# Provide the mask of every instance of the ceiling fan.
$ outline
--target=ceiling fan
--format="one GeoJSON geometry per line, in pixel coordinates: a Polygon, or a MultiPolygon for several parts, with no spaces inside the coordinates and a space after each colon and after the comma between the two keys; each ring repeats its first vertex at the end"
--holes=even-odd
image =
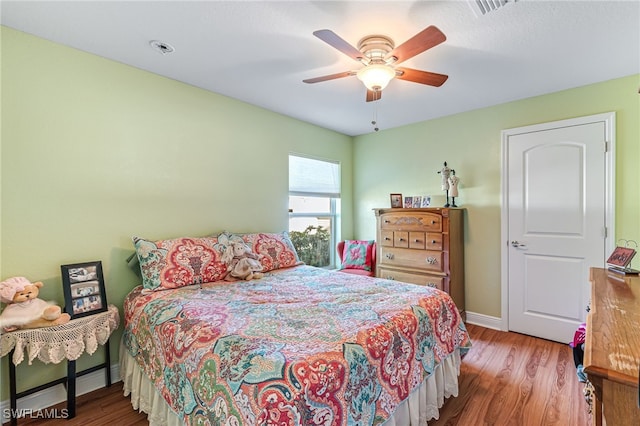
{"type": "Polygon", "coordinates": [[[366,102],[381,100],[382,91],[393,78],[439,87],[448,79],[447,75],[408,68],[395,66],[445,41],[446,37],[436,26],[429,26],[402,44],[396,47],[392,39],[382,35],[372,35],[364,37],[359,41],[357,49],[332,31],[327,29],[318,30],[313,33],[318,38],[355,60],[362,63],[364,67],[355,71],[349,71],[302,80],[306,83],[316,83],[355,75],[367,86],[366,102]]]}

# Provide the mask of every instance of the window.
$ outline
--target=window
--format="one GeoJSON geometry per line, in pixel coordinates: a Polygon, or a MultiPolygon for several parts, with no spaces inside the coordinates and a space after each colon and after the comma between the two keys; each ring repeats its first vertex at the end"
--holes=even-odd
{"type": "Polygon", "coordinates": [[[325,161],[289,154],[289,231],[291,239],[301,259],[308,265],[322,267],[330,267],[335,264],[335,249],[337,241],[337,218],[340,212],[340,166],[338,162],[325,161]]]}

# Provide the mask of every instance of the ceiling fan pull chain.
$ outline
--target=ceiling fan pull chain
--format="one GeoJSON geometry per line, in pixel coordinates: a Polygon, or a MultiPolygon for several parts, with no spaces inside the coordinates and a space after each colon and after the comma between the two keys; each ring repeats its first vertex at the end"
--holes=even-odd
{"type": "Polygon", "coordinates": [[[377,125],[377,104],[374,104],[374,106],[373,119],[371,123],[374,127],[374,131],[379,131],[379,127],[377,125]]]}

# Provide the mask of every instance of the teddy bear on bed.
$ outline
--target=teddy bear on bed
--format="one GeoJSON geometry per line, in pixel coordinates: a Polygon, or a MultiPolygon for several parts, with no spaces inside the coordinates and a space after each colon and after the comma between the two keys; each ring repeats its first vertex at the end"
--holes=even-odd
{"type": "Polygon", "coordinates": [[[249,246],[242,241],[231,241],[227,247],[223,255],[222,259],[228,266],[225,280],[229,281],[240,280],[248,280],[263,278],[263,267],[259,260],[260,256],[253,252],[249,246]]]}
{"type": "Polygon", "coordinates": [[[61,312],[61,308],[52,302],[46,302],[38,298],[40,288],[44,285],[42,282],[31,283],[26,277],[13,277],[1,282],[0,285],[0,300],[7,305],[0,315],[0,328],[4,332],[13,331],[17,329],[29,329],[59,325],[67,323],[70,319],[69,314],[61,312]]]}

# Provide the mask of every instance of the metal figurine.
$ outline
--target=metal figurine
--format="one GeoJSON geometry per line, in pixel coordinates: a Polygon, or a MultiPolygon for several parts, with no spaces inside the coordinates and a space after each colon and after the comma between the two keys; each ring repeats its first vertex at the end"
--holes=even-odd
{"type": "MultiPolygon", "coordinates": [[[[449,198],[449,194],[450,184],[449,179],[452,172],[455,176],[455,170],[451,169],[447,166],[446,160],[443,165],[444,167],[439,171],[437,173],[441,174],[442,182],[442,190],[444,190],[446,195],[446,203],[443,207],[450,207],[449,198]]],[[[457,187],[456,189],[456,197],[457,195],[457,187]]]]}

